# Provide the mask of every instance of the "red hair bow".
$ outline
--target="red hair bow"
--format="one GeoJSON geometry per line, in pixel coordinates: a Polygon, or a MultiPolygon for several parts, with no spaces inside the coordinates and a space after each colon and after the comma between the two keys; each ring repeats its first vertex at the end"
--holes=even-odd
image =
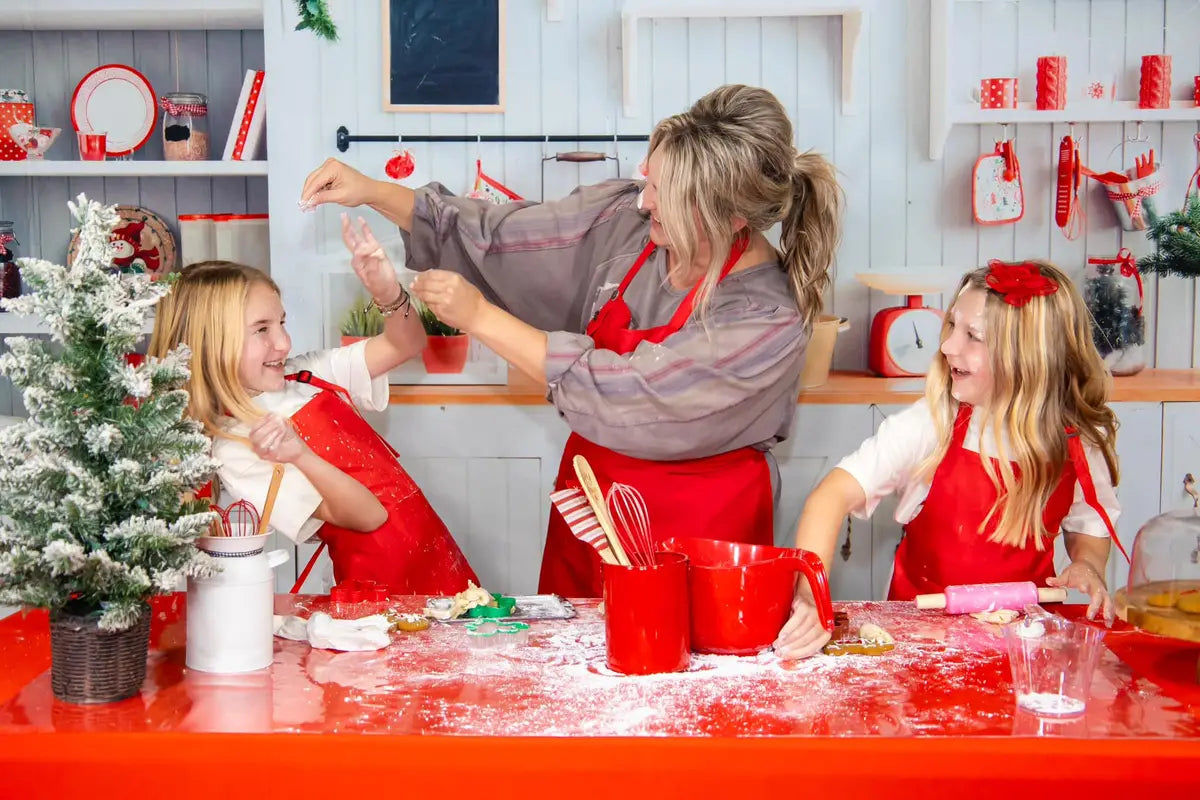
{"type": "Polygon", "coordinates": [[[989,288],[1001,295],[1005,302],[1016,307],[1024,307],[1033,297],[1053,295],[1059,288],[1058,283],[1042,274],[1038,265],[1032,262],[1012,263],[993,260],[988,262],[989,270],[986,281],[989,288]]]}

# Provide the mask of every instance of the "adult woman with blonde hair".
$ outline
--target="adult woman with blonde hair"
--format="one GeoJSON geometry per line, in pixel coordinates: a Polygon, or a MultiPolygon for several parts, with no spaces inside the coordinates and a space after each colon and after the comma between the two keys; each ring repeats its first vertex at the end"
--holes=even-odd
{"type": "MultiPolygon", "coordinates": [[[[905,529],[896,553],[888,600],[905,600],[955,584],[1026,581],[1078,589],[1090,596],[1089,619],[1100,613],[1111,623],[1114,609],[1103,578],[1112,540],[1120,547],[1113,524],[1120,512],[1114,489],[1119,477],[1115,447],[1117,421],[1107,402],[1111,381],[1092,339],[1089,317],[1081,297],[1064,273],[1046,262],[992,263],[965,276],[944,319],[939,353],[928,374],[924,399],[883,421],[877,434],[839,464],[810,495],[798,524],[797,544],[830,561],[842,521],[849,513],[866,518],[888,493],[901,495],[894,517],[905,529]],[[1055,575],[1053,539],[1061,532],[1071,564],[1055,575]]],[[[816,651],[828,638],[801,587],[790,619],[775,647],[784,656],[803,656],[816,651]]]]}
{"type": "MultiPolygon", "coordinates": [[[[437,183],[415,190],[373,181],[334,161],[310,174],[301,195],[304,203],[368,204],[395,221],[406,234],[408,267],[424,271],[414,283],[414,291],[443,321],[469,332],[528,375],[547,383],[550,398],[572,430],[560,467],[557,487],[573,479],[572,456],[586,455],[604,488],[615,479],[637,487],[646,499],[654,538],[698,536],[762,543],[773,540],[773,487],[778,478],[768,451],[790,433],[805,345],[819,307],[839,237],[841,198],[833,167],[820,156],[795,150],[791,124],[778,100],[765,89],[726,85],[705,95],[686,112],[659,122],[651,136],[645,181],[616,180],[578,189],[558,202],[499,205],[452,196],[437,183]],[[763,231],[781,222],[780,250],[771,245],[763,231]]],[[[552,511],[539,590],[574,596],[596,596],[601,592],[597,554],[572,536],[560,515],[552,511]]]]}

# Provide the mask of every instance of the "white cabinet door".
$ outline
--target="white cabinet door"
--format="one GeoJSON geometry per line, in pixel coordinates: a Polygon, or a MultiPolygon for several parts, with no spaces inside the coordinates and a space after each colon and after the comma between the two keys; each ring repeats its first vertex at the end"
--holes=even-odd
{"type": "Polygon", "coordinates": [[[1164,511],[1192,506],[1195,501],[1184,489],[1185,476],[1190,473],[1200,482],[1200,402],[1172,402],[1163,404],[1162,421],[1162,443],[1161,480],[1159,510],[1164,511]]]}
{"type": "MultiPolygon", "coordinates": [[[[775,517],[775,542],[781,546],[793,546],[797,521],[809,493],[832,468],[871,434],[871,411],[869,406],[799,404],[792,436],[774,450],[779,465],[781,494],[775,517]]],[[[827,566],[830,577],[832,595],[835,600],[868,599],[871,595],[871,548],[869,523],[855,524],[850,558],[845,560],[835,551],[834,563],[827,566]]],[[[839,549],[844,541],[844,526],[839,534],[839,549]]]]}

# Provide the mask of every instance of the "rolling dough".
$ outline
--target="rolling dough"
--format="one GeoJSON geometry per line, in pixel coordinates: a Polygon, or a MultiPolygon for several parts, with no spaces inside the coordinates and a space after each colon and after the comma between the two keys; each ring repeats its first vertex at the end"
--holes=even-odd
{"type": "Polygon", "coordinates": [[[895,640],[890,633],[878,625],[871,623],[865,623],[860,627],[859,636],[862,643],[868,645],[895,645],[895,640]]]}
{"type": "Polygon", "coordinates": [[[1010,609],[997,609],[999,610],[975,612],[969,615],[976,619],[991,624],[997,624],[1001,625],[1010,623],[1020,616],[1020,612],[1010,609]]]}

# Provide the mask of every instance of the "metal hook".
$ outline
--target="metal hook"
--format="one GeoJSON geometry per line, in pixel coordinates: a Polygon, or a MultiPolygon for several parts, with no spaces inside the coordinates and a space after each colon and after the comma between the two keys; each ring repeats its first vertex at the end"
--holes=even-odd
{"type": "Polygon", "coordinates": [[[1075,122],[1068,122],[1068,134],[1072,140],[1075,140],[1075,122]]]}

